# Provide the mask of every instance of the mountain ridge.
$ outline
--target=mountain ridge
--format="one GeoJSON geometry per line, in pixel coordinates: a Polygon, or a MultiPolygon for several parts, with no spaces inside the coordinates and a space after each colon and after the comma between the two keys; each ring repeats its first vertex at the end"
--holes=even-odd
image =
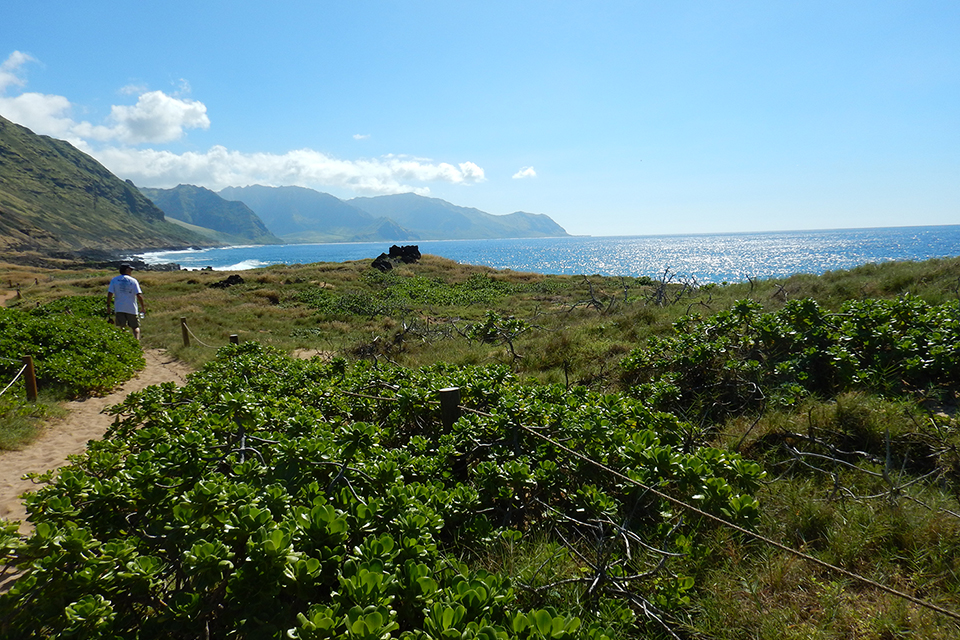
{"type": "Polygon", "coordinates": [[[547,215],[518,212],[502,215],[489,214],[478,209],[455,205],[444,200],[407,193],[342,200],[326,193],[302,187],[269,187],[261,185],[252,185],[244,187],[227,187],[218,192],[223,198],[244,202],[263,220],[268,229],[285,241],[292,243],[336,241],[396,241],[512,238],[517,237],[567,237],[568,233],[547,215]]]}
{"type": "Polygon", "coordinates": [[[37,134],[0,116],[0,252],[6,257],[68,255],[79,256],[87,253],[155,250],[195,245],[204,246],[219,244],[166,220],[163,211],[157,207],[130,182],[121,180],[93,158],[65,141],[37,134]]]}
{"type": "Polygon", "coordinates": [[[426,240],[453,239],[477,239],[519,237],[562,237],[570,235],[546,214],[536,214],[519,211],[502,215],[490,214],[475,208],[456,205],[441,199],[426,197],[411,193],[369,197],[357,197],[346,201],[372,214],[390,212],[389,217],[401,225],[421,234],[429,233],[430,228],[444,230],[448,233],[458,233],[463,237],[421,237],[426,240]]]}
{"type": "Polygon", "coordinates": [[[310,243],[364,241],[413,242],[427,240],[568,236],[565,230],[546,215],[520,212],[499,216],[412,193],[345,199],[304,187],[267,187],[260,185],[223,188],[219,193],[200,186],[182,184],[172,189],[141,188],[116,176],[94,158],[66,141],[38,134],[0,116],[0,257],[14,261],[79,261],[151,251],[232,244],[310,243]]]}
{"type": "Polygon", "coordinates": [[[262,220],[244,203],[225,199],[215,192],[200,186],[181,184],[172,189],[144,188],[139,189],[163,211],[169,219],[188,224],[199,233],[207,235],[213,239],[233,244],[253,242],[259,244],[276,244],[282,242],[266,226],[262,220]]]}

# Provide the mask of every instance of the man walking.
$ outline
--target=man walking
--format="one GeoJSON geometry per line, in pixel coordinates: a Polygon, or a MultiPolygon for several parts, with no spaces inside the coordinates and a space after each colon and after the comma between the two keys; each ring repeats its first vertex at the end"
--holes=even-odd
{"type": "Polygon", "coordinates": [[[130,264],[122,264],[119,268],[120,275],[114,277],[109,283],[107,295],[108,312],[113,302],[116,326],[123,328],[127,326],[131,328],[134,336],[138,341],[140,337],[140,327],[138,310],[146,311],[141,289],[137,280],[130,275],[133,269],[130,264]]]}

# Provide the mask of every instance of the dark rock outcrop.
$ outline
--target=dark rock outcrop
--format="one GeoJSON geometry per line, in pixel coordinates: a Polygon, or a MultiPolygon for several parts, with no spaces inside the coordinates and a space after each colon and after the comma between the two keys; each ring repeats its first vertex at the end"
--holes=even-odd
{"type": "Polygon", "coordinates": [[[400,246],[394,245],[390,247],[389,253],[381,253],[373,262],[371,266],[383,272],[391,270],[395,264],[400,263],[409,264],[418,262],[422,256],[417,245],[400,246]]]}
{"type": "Polygon", "coordinates": [[[225,288],[236,285],[244,284],[244,279],[240,276],[236,274],[232,274],[223,280],[208,285],[213,288],[225,288]]]}

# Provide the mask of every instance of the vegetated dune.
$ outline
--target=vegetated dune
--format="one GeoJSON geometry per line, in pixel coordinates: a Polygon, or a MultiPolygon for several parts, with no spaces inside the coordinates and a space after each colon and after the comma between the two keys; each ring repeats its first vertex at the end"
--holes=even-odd
{"type": "Polygon", "coordinates": [[[39,438],[23,450],[0,452],[0,518],[21,521],[20,532],[27,533],[31,528],[30,523],[24,521],[27,515],[20,495],[35,487],[32,481],[23,477],[27,473],[41,473],[58,468],[67,463],[68,456],[82,453],[90,440],[100,438],[112,422],[112,418],[102,412],[108,407],[121,402],[130,394],[150,386],[167,382],[182,383],[190,370],[185,364],[168,356],[164,350],[155,349],[145,351],[146,367],[136,376],[109,395],[81,399],[64,403],[69,415],[50,424],[39,438]]]}

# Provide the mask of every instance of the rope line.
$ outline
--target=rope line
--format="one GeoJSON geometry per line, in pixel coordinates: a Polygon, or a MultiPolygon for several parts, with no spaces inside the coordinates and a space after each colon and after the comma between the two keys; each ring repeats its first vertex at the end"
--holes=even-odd
{"type": "MultiPolygon", "coordinates": [[[[960,621],[960,614],[875,581],[824,561],[745,528],[693,506],[625,475],[576,451],[571,449],[547,436],[520,424],[521,429],[542,439],[565,452],[623,480],[647,491],[675,505],[749,537],[826,569],[908,601],[920,606],[960,621]]],[[[495,416],[465,407],[461,408],[489,418],[495,416]]]]}
{"type": "MultiPolygon", "coordinates": [[[[626,482],[634,485],[674,505],[755,540],[852,580],[879,590],[960,622],[960,614],[909,594],[838,566],[829,563],[758,533],[749,530],[658,490],[588,457],[527,426],[518,423],[519,428],[547,442],[570,455],[579,459],[626,482]]],[[[494,415],[458,404],[459,409],[487,418],[497,418],[494,415]]],[[[344,394],[385,401],[395,401],[397,398],[376,397],[353,393],[340,390],[344,394]]],[[[434,405],[438,401],[426,401],[434,405]]]]}
{"type": "Polygon", "coordinates": [[[0,396],[1,396],[14,385],[26,369],[28,365],[24,364],[11,382],[0,392],[0,396]]]}
{"type": "MultiPolygon", "coordinates": [[[[960,614],[892,587],[887,586],[861,575],[822,560],[745,528],[660,491],[590,458],[529,427],[519,424],[519,428],[547,442],[570,455],[579,459],[628,483],[632,484],[677,506],[767,545],[787,553],[825,569],[935,612],[960,622],[960,614]]],[[[489,418],[497,418],[494,415],[458,404],[460,410],[489,418]]],[[[377,397],[357,394],[340,390],[344,394],[385,401],[395,401],[397,398],[377,397]]],[[[438,401],[426,401],[434,405],[438,401]]]]}
{"type": "Polygon", "coordinates": [[[207,344],[194,334],[188,325],[185,322],[183,325],[187,330],[190,335],[199,343],[203,346],[214,349],[218,349],[218,347],[212,346],[207,344]]]}

